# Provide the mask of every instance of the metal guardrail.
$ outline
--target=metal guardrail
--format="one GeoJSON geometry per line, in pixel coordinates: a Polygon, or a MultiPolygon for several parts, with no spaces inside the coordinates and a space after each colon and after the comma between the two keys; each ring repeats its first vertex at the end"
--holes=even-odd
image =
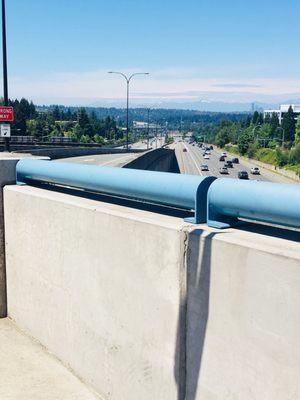
{"type": "Polygon", "coordinates": [[[16,167],[17,183],[22,184],[28,184],[45,183],[83,189],[88,191],[101,193],[142,202],[157,204],[189,210],[196,212],[193,218],[187,218],[186,221],[194,223],[201,223],[206,222],[209,226],[221,229],[233,226],[239,222],[239,218],[292,227],[300,228],[300,185],[294,184],[280,184],[258,181],[248,181],[200,176],[117,168],[82,165],[70,163],[58,163],[51,161],[25,159],[18,162],[16,167]]]}
{"type": "Polygon", "coordinates": [[[268,182],[256,181],[240,181],[242,180],[220,178],[213,182],[208,192],[208,225],[220,229],[227,228],[236,225],[240,218],[263,222],[290,227],[300,228],[300,185],[296,184],[280,184],[268,182]]]}
{"type": "Polygon", "coordinates": [[[193,223],[202,223],[207,221],[207,193],[210,185],[217,178],[213,177],[204,177],[193,175],[183,175],[172,173],[158,172],[118,168],[83,165],[79,165],[72,163],[58,163],[51,161],[36,160],[25,159],[19,161],[16,168],[17,184],[23,184],[46,183],[82,189],[139,201],[175,207],[187,210],[194,210],[195,216],[186,220],[193,223]]]}

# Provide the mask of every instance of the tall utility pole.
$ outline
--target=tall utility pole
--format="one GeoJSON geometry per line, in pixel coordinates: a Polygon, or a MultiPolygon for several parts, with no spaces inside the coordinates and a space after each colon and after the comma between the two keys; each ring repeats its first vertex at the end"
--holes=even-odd
{"type": "MultiPolygon", "coordinates": [[[[2,0],[2,38],[3,60],[3,88],[4,106],[8,106],[8,86],[7,67],[7,54],[6,33],[6,15],[5,4],[5,0],[2,0]]],[[[5,137],[5,151],[9,151],[9,147],[10,139],[9,137],[5,137]]]]}
{"type": "Polygon", "coordinates": [[[285,133],[285,132],[284,128],[280,127],[277,127],[277,130],[281,129],[282,131],[282,140],[281,138],[282,144],[282,149],[284,147],[285,133]]]}
{"type": "Polygon", "coordinates": [[[147,127],[147,151],[149,148],[149,138],[150,122],[150,108],[148,108],[147,112],[148,112],[147,127]]]}
{"type": "Polygon", "coordinates": [[[122,76],[125,78],[127,85],[127,98],[126,117],[126,148],[128,151],[129,147],[129,88],[130,82],[133,77],[137,75],[149,75],[149,73],[147,72],[134,73],[128,77],[128,76],[121,72],[110,71],[107,73],[113,74],[117,74],[122,76]]]}

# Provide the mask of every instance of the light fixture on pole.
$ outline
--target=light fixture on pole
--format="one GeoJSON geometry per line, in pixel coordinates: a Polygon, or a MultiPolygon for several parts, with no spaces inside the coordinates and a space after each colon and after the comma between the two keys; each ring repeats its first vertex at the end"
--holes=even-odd
{"type": "MultiPolygon", "coordinates": [[[[6,32],[6,15],[5,0],[2,0],[2,40],[3,62],[3,92],[4,106],[8,106],[9,99],[8,98],[8,87],[7,66],[7,53],[6,32]]],[[[10,137],[6,137],[4,138],[5,142],[5,151],[9,151],[9,149],[10,137]]]]}
{"type": "Polygon", "coordinates": [[[127,85],[127,98],[126,117],[126,147],[127,151],[129,147],[128,145],[129,135],[129,85],[132,78],[137,75],[149,75],[149,73],[147,72],[141,72],[133,73],[132,75],[128,76],[125,74],[121,72],[114,71],[110,71],[107,73],[113,74],[117,74],[122,76],[125,78],[127,85]]]}

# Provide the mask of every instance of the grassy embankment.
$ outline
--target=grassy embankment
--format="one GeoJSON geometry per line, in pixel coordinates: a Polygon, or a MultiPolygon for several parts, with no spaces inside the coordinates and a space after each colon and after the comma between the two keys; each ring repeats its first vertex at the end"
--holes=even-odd
{"type": "MultiPolygon", "coordinates": [[[[295,171],[297,175],[300,176],[300,162],[297,162],[299,158],[299,149],[287,150],[265,148],[260,148],[255,151],[251,151],[251,154],[245,154],[244,156],[260,161],[264,163],[272,165],[289,170],[295,171]]],[[[240,155],[237,145],[225,144],[225,150],[231,153],[235,154],[240,155]]]]}

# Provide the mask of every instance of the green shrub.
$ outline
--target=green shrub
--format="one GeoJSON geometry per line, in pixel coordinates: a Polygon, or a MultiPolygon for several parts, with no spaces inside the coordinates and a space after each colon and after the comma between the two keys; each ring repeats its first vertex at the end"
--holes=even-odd
{"type": "Polygon", "coordinates": [[[260,161],[263,162],[270,164],[277,165],[277,162],[276,151],[268,148],[261,148],[257,150],[255,154],[255,158],[260,161]]]}
{"type": "Polygon", "coordinates": [[[226,146],[225,144],[225,149],[227,152],[235,154],[239,154],[238,147],[237,145],[227,144],[226,146]]]}
{"type": "Polygon", "coordinates": [[[288,170],[292,170],[292,171],[296,172],[297,175],[300,176],[300,163],[295,165],[289,164],[287,164],[284,168],[288,170]]]}
{"type": "Polygon", "coordinates": [[[289,159],[289,163],[294,164],[300,164],[300,144],[299,142],[290,152],[289,159]]]}

